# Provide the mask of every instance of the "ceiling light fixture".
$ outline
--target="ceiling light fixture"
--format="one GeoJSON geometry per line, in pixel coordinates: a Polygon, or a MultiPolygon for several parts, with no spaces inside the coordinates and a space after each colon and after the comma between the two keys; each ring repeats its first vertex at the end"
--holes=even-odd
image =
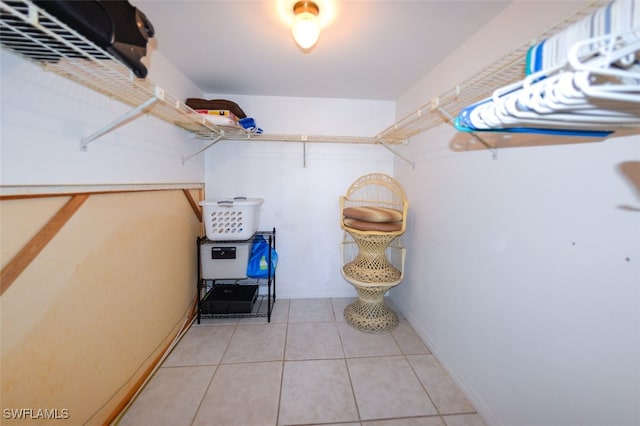
{"type": "Polygon", "coordinates": [[[318,40],[320,33],[319,7],[314,1],[297,1],[293,7],[294,16],[291,27],[293,36],[297,44],[303,49],[307,50],[314,46],[318,40]]]}

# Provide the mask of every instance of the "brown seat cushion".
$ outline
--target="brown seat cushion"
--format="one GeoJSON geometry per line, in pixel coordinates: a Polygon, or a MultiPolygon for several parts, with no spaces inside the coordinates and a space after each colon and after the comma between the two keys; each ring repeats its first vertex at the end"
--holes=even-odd
{"type": "Polygon", "coordinates": [[[187,98],[186,105],[195,110],[201,109],[204,110],[229,110],[234,113],[237,117],[241,119],[246,117],[245,113],[238,104],[232,101],[224,99],[217,99],[209,100],[197,98],[187,98]]]}
{"type": "Polygon", "coordinates": [[[344,217],[343,221],[344,225],[348,227],[363,231],[371,231],[392,232],[396,232],[402,230],[402,222],[377,222],[363,221],[351,218],[344,217]]]}
{"type": "Polygon", "coordinates": [[[357,207],[348,207],[343,209],[343,213],[344,217],[367,222],[376,222],[381,223],[402,221],[403,217],[403,213],[401,211],[393,209],[381,207],[363,206],[357,207]]]}

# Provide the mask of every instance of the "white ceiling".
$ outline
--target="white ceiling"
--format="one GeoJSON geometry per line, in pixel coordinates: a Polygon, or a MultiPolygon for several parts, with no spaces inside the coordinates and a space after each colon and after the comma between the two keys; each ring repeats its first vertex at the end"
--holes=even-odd
{"type": "Polygon", "coordinates": [[[155,29],[155,49],[176,66],[205,93],[247,95],[396,100],[452,51],[487,23],[509,3],[505,0],[429,0],[415,1],[393,0],[335,0],[335,15],[333,21],[323,29],[318,44],[307,54],[295,45],[288,27],[277,10],[278,4],[286,0],[253,1],[245,0],[131,0],[149,18],[155,29]]]}

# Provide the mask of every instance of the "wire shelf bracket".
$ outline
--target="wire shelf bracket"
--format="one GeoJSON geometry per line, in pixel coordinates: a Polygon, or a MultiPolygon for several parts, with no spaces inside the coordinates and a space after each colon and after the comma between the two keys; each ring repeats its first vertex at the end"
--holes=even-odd
{"type": "MultiPolygon", "coordinates": [[[[492,154],[492,159],[497,160],[497,149],[484,140],[478,135],[474,132],[468,132],[472,137],[478,141],[489,150],[492,154]]],[[[455,118],[445,110],[441,107],[437,107],[437,110],[446,117],[453,125],[455,118]]]]}
{"type": "Polygon", "coordinates": [[[224,132],[223,132],[214,139],[210,141],[202,147],[198,149],[192,153],[188,155],[183,157],[182,162],[183,164],[190,159],[194,157],[202,152],[206,150],[224,138],[224,132]]]}
{"type": "Polygon", "coordinates": [[[164,100],[164,91],[160,88],[156,86],[155,95],[137,107],[136,107],[131,110],[97,131],[81,140],[81,151],[86,152],[87,150],[88,144],[117,128],[133,120],[158,101],[160,100],[164,100]]]}
{"type": "Polygon", "coordinates": [[[415,162],[412,161],[407,158],[398,152],[390,145],[386,142],[381,139],[377,141],[379,143],[397,157],[410,165],[415,171],[415,162]]]}
{"type": "MultiPolygon", "coordinates": [[[[453,123],[449,110],[456,115],[465,107],[491,95],[495,88],[523,79],[525,57],[530,45],[524,45],[400,120],[373,137],[360,137],[301,135],[263,134],[250,134],[243,129],[226,128],[211,123],[195,111],[164,92],[148,80],[134,78],[129,69],[109,54],[28,0],[0,0],[0,41],[2,46],[38,64],[46,71],[50,71],[123,103],[133,109],[81,141],[81,150],[86,152],[88,144],[105,134],[130,121],[144,112],[184,129],[199,139],[210,141],[196,152],[183,158],[183,163],[221,140],[238,140],[288,142],[303,142],[304,162],[306,167],[306,143],[326,142],[330,143],[381,144],[395,155],[415,168],[415,164],[392,148],[393,145],[404,144],[412,137],[446,122],[443,116],[448,116],[453,123]]],[[[546,39],[552,34],[570,25],[604,5],[605,0],[593,0],[572,16],[537,37],[546,39]]],[[[470,133],[473,137],[489,149],[497,159],[497,149],[475,134],[470,133]]]]}
{"type": "Polygon", "coordinates": [[[196,135],[206,135],[207,140],[222,134],[222,128],[211,123],[195,111],[174,98],[148,80],[136,78],[130,70],[111,55],[57,19],[28,0],[0,0],[0,40],[2,47],[38,65],[45,71],[52,72],[120,102],[133,109],[106,126],[81,140],[81,150],[85,152],[88,144],[145,112],[196,135]]]}

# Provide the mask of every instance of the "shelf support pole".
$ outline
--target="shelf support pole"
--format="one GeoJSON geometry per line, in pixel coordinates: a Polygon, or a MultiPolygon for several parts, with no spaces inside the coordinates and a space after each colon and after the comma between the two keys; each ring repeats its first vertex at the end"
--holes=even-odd
{"type": "Polygon", "coordinates": [[[303,150],[303,168],[306,168],[306,142],[302,142],[303,150]]]}
{"type": "Polygon", "coordinates": [[[183,164],[190,159],[212,146],[223,138],[224,134],[222,134],[216,137],[216,138],[197,150],[191,154],[187,156],[183,157],[182,162],[183,164]]]}
{"type": "Polygon", "coordinates": [[[380,139],[377,141],[388,150],[394,154],[396,156],[407,163],[411,165],[412,169],[415,169],[415,163],[402,155],[395,150],[387,143],[384,140],[380,139]]]}
{"type": "Polygon", "coordinates": [[[306,142],[307,144],[308,136],[306,135],[301,135],[302,146],[303,150],[303,168],[306,168],[307,162],[307,153],[306,149],[307,147],[306,142]]]}
{"type": "Polygon", "coordinates": [[[81,140],[81,150],[86,152],[88,144],[125,123],[133,118],[149,107],[160,99],[158,96],[153,96],[142,104],[116,119],[101,129],[86,137],[81,140]]]}
{"type": "MultiPolygon", "coordinates": [[[[492,159],[497,159],[497,150],[487,142],[480,137],[480,136],[473,132],[467,132],[489,150],[492,154],[492,159]]],[[[441,107],[437,107],[440,113],[446,116],[452,124],[455,122],[455,118],[445,110],[441,107]]]]}

